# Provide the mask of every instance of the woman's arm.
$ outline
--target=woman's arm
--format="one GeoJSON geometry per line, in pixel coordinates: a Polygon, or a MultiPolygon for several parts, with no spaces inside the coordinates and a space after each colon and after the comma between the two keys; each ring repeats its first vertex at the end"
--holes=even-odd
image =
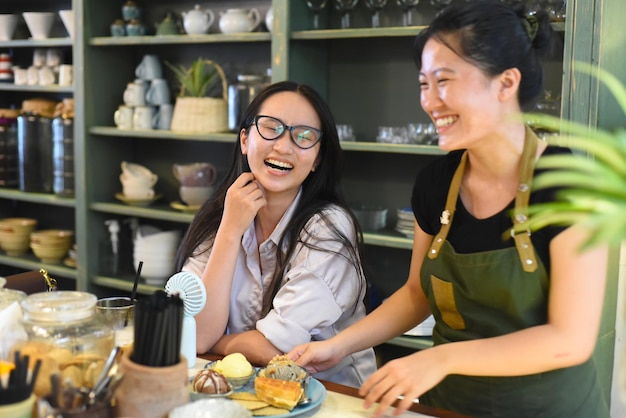
{"type": "Polygon", "coordinates": [[[580,246],[586,235],[579,227],[570,227],[555,237],[550,244],[551,270],[550,290],[547,323],[498,337],[440,345],[388,363],[371,376],[361,388],[361,394],[366,396],[366,408],[376,401],[381,403],[374,416],[379,416],[402,393],[406,398],[400,405],[401,409],[407,408],[412,400],[431,388],[449,374],[484,376],[514,376],[538,373],[579,364],[589,359],[594,349],[600,323],[607,269],[607,247],[599,247],[580,253],[580,246]]]}
{"type": "Polygon", "coordinates": [[[212,246],[207,264],[202,275],[202,280],[206,288],[208,301],[202,311],[196,315],[197,329],[196,350],[200,353],[208,352],[224,333],[228,321],[233,277],[243,234],[253,221],[259,209],[265,205],[264,194],[255,181],[252,173],[243,173],[227,191],[223,216],[212,246]]]}
{"type": "Polygon", "coordinates": [[[380,306],[366,317],[327,341],[316,342],[297,346],[289,353],[289,357],[293,359],[313,372],[317,372],[329,369],[341,361],[345,356],[383,343],[391,338],[399,335],[420,323],[430,315],[430,309],[421,287],[419,275],[423,259],[433,238],[421,230],[415,221],[414,228],[415,232],[410,270],[407,282],[391,296],[380,306]]]}
{"type": "Polygon", "coordinates": [[[267,364],[275,355],[284,354],[269,342],[262,333],[256,330],[251,330],[237,334],[227,334],[222,336],[213,347],[211,351],[217,354],[226,355],[231,354],[236,352],[244,354],[251,363],[259,366],[267,364]]]}

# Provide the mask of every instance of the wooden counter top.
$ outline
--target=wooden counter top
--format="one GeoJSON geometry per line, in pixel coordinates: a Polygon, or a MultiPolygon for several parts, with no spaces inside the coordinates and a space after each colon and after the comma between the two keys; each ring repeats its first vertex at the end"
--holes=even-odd
{"type": "MultiPolygon", "coordinates": [[[[338,417],[347,418],[370,418],[374,410],[372,407],[368,410],[363,408],[363,401],[356,388],[351,387],[327,381],[320,380],[328,392],[327,396],[320,408],[312,411],[308,414],[298,415],[303,418],[314,416],[316,418],[334,418],[338,417]]],[[[447,418],[468,418],[466,416],[453,412],[414,403],[409,412],[400,415],[400,418],[432,417],[447,418]]],[[[190,376],[194,375],[197,370],[202,369],[207,362],[220,359],[222,356],[211,354],[203,354],[198,357],[195,367],[189,370],[190,376]]],[[[391,413],[387,413],[384,417],[391,417],[391,413]]]]}

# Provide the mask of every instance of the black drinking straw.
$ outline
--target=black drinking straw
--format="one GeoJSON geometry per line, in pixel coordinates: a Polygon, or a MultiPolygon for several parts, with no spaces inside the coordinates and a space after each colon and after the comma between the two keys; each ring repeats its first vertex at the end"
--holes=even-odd
{"type": "MultiPolygon", "coordinates": [[[[131,293],[131,302],[130,300],[131,305],[133,305],[136,297],[137,288],[143,264],[143,261],[139,261],[136,275],[134,281],[133,287],[131,293]]],[[[129,318],[131,310],[132,309],[128,309],[124,323],[124,327],[128,326],[129,318]]]]}

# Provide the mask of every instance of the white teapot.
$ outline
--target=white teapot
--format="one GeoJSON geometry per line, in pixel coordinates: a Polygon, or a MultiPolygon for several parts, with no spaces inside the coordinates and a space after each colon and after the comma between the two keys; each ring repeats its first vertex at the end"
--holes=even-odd
{"type": "Polygon", "coordinates": [[[214,13],[209,9],[202,9],[199,5],[195,5],[194,9],[186,12],[182,11],[184,29],[187,34],[206,34],[214,20],[214,13]]]}
{"type": "Polygon", "coordinates": [[[222,33],[233,33],[250,32],[256,29],[261,22],[261,18],[258,9],[252,8],[248,11],[245,9],[236,8],[238,9],[227,9],[225,13],[221,11],[220,15],[219,26],[222,33]]]}

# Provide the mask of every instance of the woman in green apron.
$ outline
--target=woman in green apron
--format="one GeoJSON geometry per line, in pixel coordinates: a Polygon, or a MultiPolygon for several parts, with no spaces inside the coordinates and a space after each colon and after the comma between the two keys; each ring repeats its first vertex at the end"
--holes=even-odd
{"type": "Polygon", "coordinates": [[[570,151],[545,145],[517,116],[542,90],[542,69],[537,56],[549,46],[551,31],[548,15],[541,11],[529,16],[524,10],[513,10],[499,1],[476,0],[443,10],[415,40],[416,60],[420,73],[421,105],[438,129],[439,147],[449,153],[427,164],[416,178],[411,204],[417,221],[408,282],[366,318],[327,341],[298,346],[288,355],[313,371],[327,369],[351,353],[381,343],[414,327],[432,313],[437,321],[433,333],[434,347],[390,362],[371,375],[360,389],[367,407],[379,401],[373,416],[378,417],[402,394],[398,414],[416,397],[423,403],[478,417],[608,418],[608,405],[600,390],[592,355],[598,334],[605,283],[607,255],[606,247],[580,252],[580,245],[587,235],[580,227],[548,228],[532,233],[512,233],[514,225],[525,227],[528,205],[554,200],[554,190],[531,191],[535,162],[543,156],[570,151]]]}

